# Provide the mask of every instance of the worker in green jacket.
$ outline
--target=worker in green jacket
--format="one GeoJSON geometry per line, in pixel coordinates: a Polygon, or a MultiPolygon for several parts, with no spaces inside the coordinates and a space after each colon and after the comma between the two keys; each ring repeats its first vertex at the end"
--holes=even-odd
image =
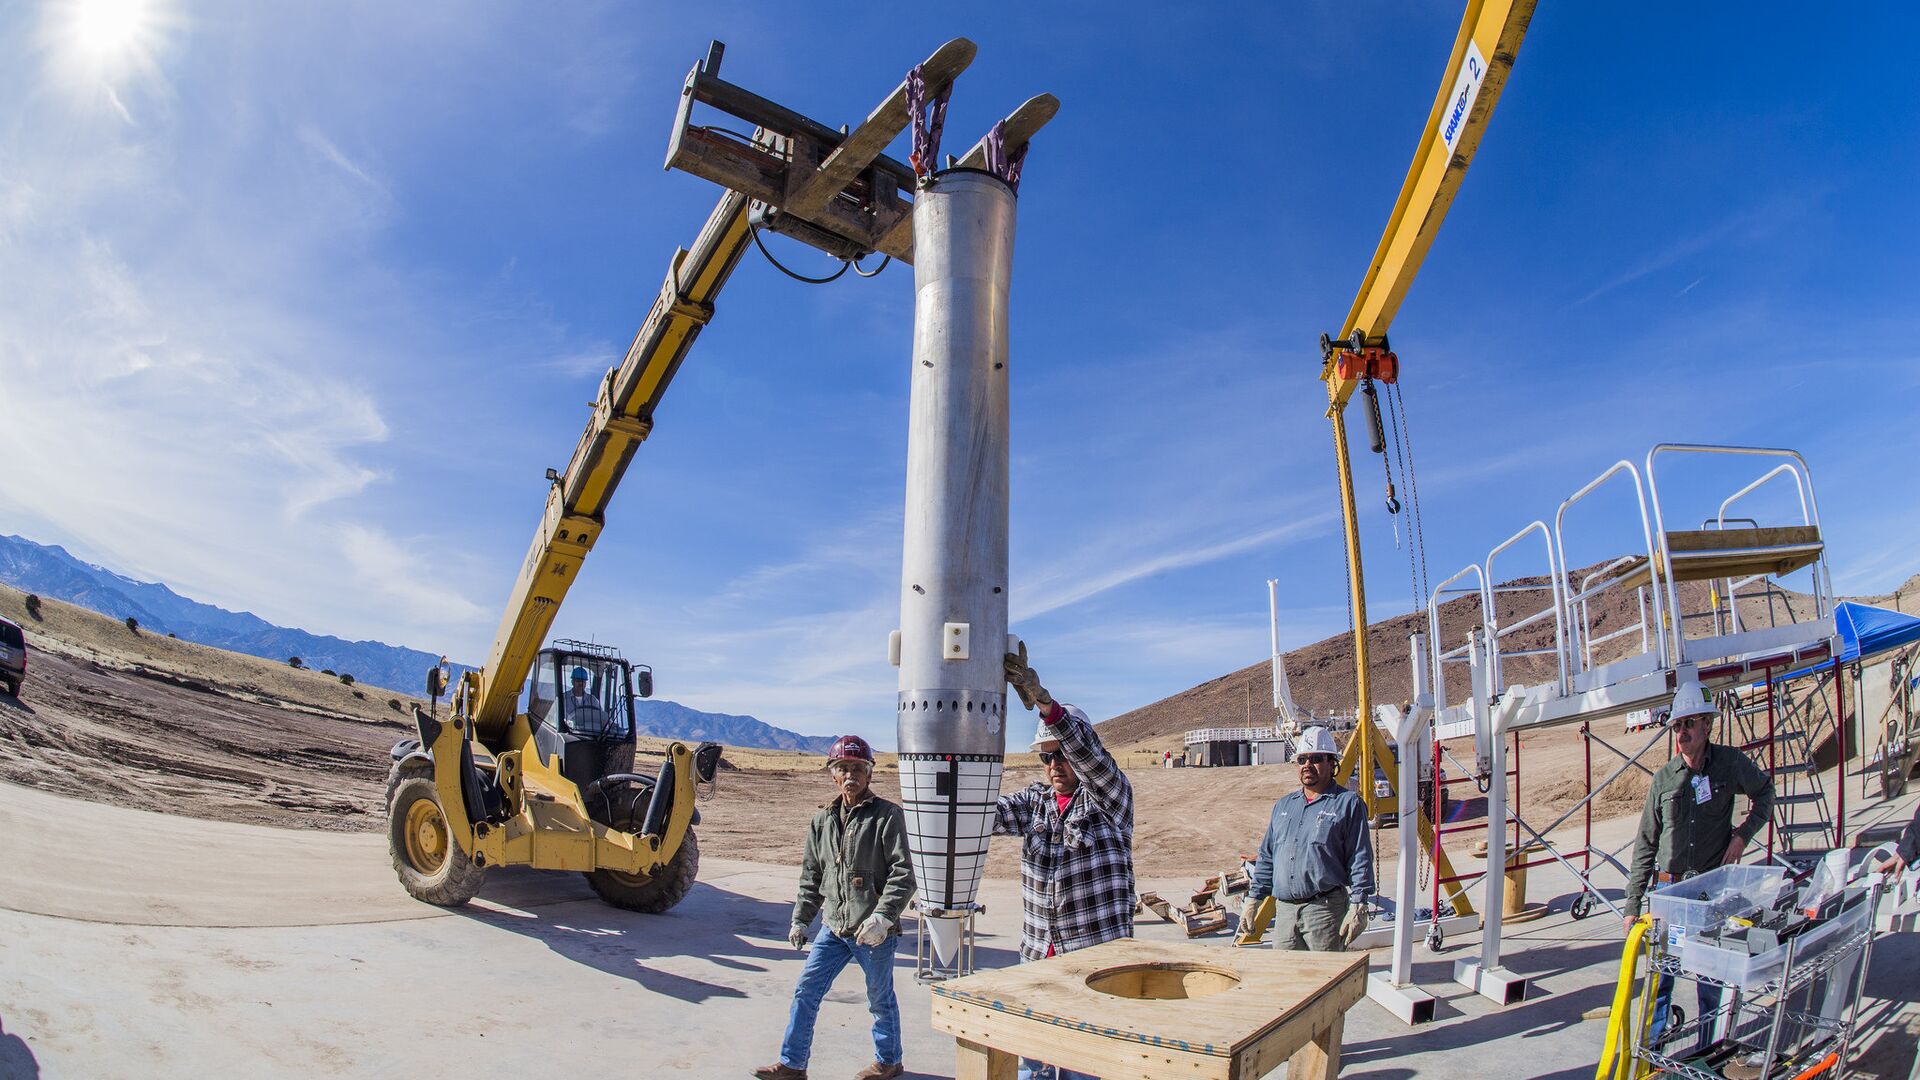
{"type": "Polygon", "coordinates": [[[902,915],[915,889],[903,812],[898,805],[874,794],[870,787],[874,754],[864,739],[851,735],[837,738],[829,753],[829,770],[836,786],[836,798],[813,817],[806,844],[789,941],[808,955],[797,986],[778,1062],[753,1070],[757,1080],[805,1080],[814,1027],[822,999],[839,973],[851,962],[864,972],[869,1009],[874,1019],[875,1062],[857,1074],[856,1080],[889,1080],[903,1073],[900,1016],[893,983],[894,959],[902,915]],[[818,933],[808,933],[816,914],[822,919],[818,933]]]}
{"type": "MultiPolygon", "coordinates": [[[[1655,774],[1643,808],[1627,882],[1625,922],[1629,928],[1640,914],[1647,891],[1736,862],[1752,839],[1769,820],[1774,798],[1771,777],[1736,749],[1712,744],[1708,736],[1719,711],[1690,680],[1676,694],[1669,719],[1678,754],[1655,774]],[[1748,797],[1749,810],[1737,827],[1733,822],[1735,793],[1748,797]]],[[[1657,991],[1648,1039],[1655,1044],[1667,1026],[1673,977],[1662,975],[1657,991]]],[[[1700,1017],[1715,1011],[1720,1004],[1720,987],[1701,982],[1698,986],[1700,1017]]],[[[1707,1045],[1712,1027],[1702,1030],[1699,1045],[1707,1045]]]]}

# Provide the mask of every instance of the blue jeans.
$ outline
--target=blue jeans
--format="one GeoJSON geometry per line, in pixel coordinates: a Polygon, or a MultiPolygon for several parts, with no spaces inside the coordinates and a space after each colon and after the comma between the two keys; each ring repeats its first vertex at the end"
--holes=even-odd
{"type": "MultiPolygon", "coordinates": [[[[1657,1046],[1669,1023],[1671,1001],[1675,980],[1673,976],[1660,975],[1656,990],[1652,1017],[1648,1029],[1648,1045],[1657,1046]]],[[[1718,1010],[1722,1002],[1723,989],[1719,986],[1707,983],[1696,983],[1698,1011],[1690,1020],[1697,1021],[1718,1010]]],[[[1694,1048],[1690,1051],[1679,1047],[1670,1048],[1669,1057],[1705,1049],[1711,1043],[1713,1036],[1713,1024],[1700,1029],[1694,1048]]]]}
{"type": "Polygon", "coordinates": [[[823,925],[813,941],[797,986],[780,1055],[781,1062],[791,1068],[806,1070],[820,1004],[835,978],[852,961],[859,965],[865,976],[868,1006],[874,1019],[873,1032],[876,1061],[891,1065],[902,1061],[900,1018],[893,982],[893,968],[898,936],[892,936],[877,946],[860,946],[850,938],[840,938],[823,925]]]}
{"type": "Polygon", "coordinates": [[[1068,1070],[1029,1059],[1022,1058],[1018,1072],[1018,1080],[1099,1080],[1087,1074],[1068,1070]]]}

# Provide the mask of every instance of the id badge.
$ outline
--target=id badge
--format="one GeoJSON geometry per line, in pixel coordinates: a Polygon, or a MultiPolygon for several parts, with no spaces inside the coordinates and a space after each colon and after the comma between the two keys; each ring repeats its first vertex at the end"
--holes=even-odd
{"type": "Polygon", "coordinates": [[[1706,804],[1710,802],[1712,797],[1712,792],[1709,778],[1704,775],[1693,777],[1691,781],[1694,791],[1696,804],[1706,804]]]}

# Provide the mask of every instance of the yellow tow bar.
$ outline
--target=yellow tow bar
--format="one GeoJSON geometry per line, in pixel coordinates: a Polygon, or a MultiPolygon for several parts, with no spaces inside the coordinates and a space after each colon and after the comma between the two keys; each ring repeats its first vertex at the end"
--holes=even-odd
{"type": "MultiPolygon", "coordinates": [[[[1633,1080],[1644,1071],[1635,1069],[1633,991],[1641,957],[1646,951],[1646,937],[1653,925],[1649,916],[1641,915],[1629,930],[1623,951],[1618,979],[1609,1017],[1606,1040],[1594,1080],[1633,1080]]],[[[1639,1017],[1638,1034],[1642,1035],[1651,1016],[1651,997],[1657,981],[1649,969],[1639,1017]]]]}

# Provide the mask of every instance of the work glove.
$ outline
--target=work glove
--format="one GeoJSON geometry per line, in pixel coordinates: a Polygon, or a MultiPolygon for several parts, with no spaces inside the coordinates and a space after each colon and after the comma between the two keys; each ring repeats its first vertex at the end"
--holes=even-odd
{"type": "Polygon", "coordinates": [[[1348,912],[1341,925],[1340,930],[1344,946],[1350,947],[1367,928],[1369,920],[1369,909],[1364,900],[1350,905],[1348,912]]]}
{"type": "Polygon", "coordinates": [[[791,928],[788,939],[792,946],[802,952],[808,952],[810,945],[810,937],[806,924],[794,923],[791,928]]]}
{"type": "Polygon", "coordinates": [[[1243,936],[1249,932],[1254,924],[1259,906],[1259,901],[1250,894],[1242,900],[1238,915],[1239,933],[1243,936]]]}
{"type": "Polygon", "coordinates": [[[855,934],[855,943],[865,947],[871,947],[879,945],[887,939],[892,928],[892,921],[876,911],[862,923],[855,934]]]}
{"type": "Polygon", "coordinates": [[[1029,710],[1040,709],[1045,710],[1054,705],[1054,700],[1038,679],[1037,672],[1028,664],[1026,645],[1022,642],[1017,653],[1006,653],[1004,665],[1007,680],[1019,696],[1024,706],[1029,710]]]}

